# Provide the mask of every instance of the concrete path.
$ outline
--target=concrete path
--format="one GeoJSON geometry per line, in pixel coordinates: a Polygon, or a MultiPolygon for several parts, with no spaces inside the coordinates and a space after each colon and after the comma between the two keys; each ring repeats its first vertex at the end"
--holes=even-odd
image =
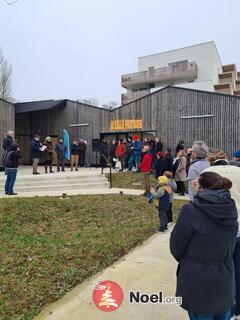
{"type": "Polygon", "coordinates": [[[129,304],[128,294],[130,290],[139,291],[142,293],[158,293],[161,289],[165,297],[174,296],[176,283],[175,278],[177,264],[170,254],[169,249],[169,232],[165,234],[156,234],[146,241],[142,246],[138,247],[132,252],[127,255],[117,263],[100,273],[85,281],[76,287],[62,299],[57,302],[46,307],[34,320],[117,320],[184,320],[188,319],[186,312],[180,307],[176,305],[152,304],[129,304]],[[117,282],[122,288],[124,292],[125,298],[122,305],[118,310],[108,313],[98,310],[92,301],[92,293],[94,288],[97,283],[105,280],[111,280],[117,282]]]}
{"type": "MultiPolygon", "coordinates": [[[[99,194],[117,194],[121,192],[125,194],[134,195],[139,195],[143,193],[143,190],[135,189],[113,188],[112,189],[106,188],[102,188],[80,189],[76,188],[72,190],[67,190],[67,192],[63,190],[56,190],[52,191],[48,190],[43,191],[19,192],[17,196],[13,197],[32,197],[39,196],[37,197],[50,196],[60,196],[65,192],[69,195],[76,195],[99,194]]],[[[85,176],[90,176],[102,173],[101,172],[101,168],[82,168],[77,172],[70,172],[68,167],[66,173],[56,173],[56,175],[64,177],[68,176],[70,174],[73,176],[77,175],[78,177],[85,176]]],[[[22,177],[32,178],[32,166],[20,166],[18,170],[18,175],[17,179],[20,181],[22,177]]],[[[39,172],[43,174],[35,178],[50,176],[53,180],[54,175],[49,174],[45,175],[43,166],[39,166],[39,172]]],[[[6,196],[3,190],[0,190],[0,198],[12,198],[12,196],[6,196]]],[[[188,196],[182,196],[175,195],[175,199],[188,200],[188,196]]],[[[4,172],[0,172],[0,178],[5,181],[5,177],[4,172]]],[[[109,169],[104,169],[104,173],[108,173],[109,169]]]]}

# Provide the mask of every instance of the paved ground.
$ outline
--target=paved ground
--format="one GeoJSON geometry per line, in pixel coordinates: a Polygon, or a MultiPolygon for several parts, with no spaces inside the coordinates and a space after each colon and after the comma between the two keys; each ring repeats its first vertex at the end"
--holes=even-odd
{"type": "Polygon", "coordinates": [[[141,246],[137,248],[111,267],[96,275],[79,285],[69,293],[62,299],[55,303],[46,307],[35,320],[78,320],[82,319],[97,320],[185,320],[188,318],[186,312],[180,307],[176,305],[150,304],[130,304],[128,301],[128,294],[130,290],[139,291],[143,293],[158,293],[161,289],[166,297],[174,296],[175,292],[175,283],[176,263],[169,252],[169,233],[164,234],[157,234],[149,239],[141,246]],[[98,310],[92,302],[92,292],[98,281],[111,280],[117,282],[123,289],[125,296],[122,306],[117,310],[110,313],[106,313],[98,310]]]}
{"type": "MultiPolygon", "coordinates": [[[[105,188],[98,188],[94,189],[80,189],[70,190],[66,193],[69,195],[88,194],[116,194],[122,192],[125,194],[139,195],[143,193],[143,190],[134,189],[112,188],[113,189],[105,188]]],[[[29,197],[40,196],[38,197],[45,196],[61,196],[63,192],[62,190],[53,190],[55,191],[35,192],[26,192],[20,193],[15,197],[29,197]]],[[[18,180],[23,176],[32,176],[32,166],[20,166],[18,170],[18,180]]],[[[81,168],[77,174],[80,175],[93,175],[97,173],[101,173],[101,168],[81,168]]],[[[175,194],[175,199],[189,200],[187,196],[181,197],[175,194]]],[[[3,190],[0,190],[0,198],[4,198],[11,197],[5,195],[3,190]]],[[[45,176],[44,167],[39,166],[39,172],[45,176]]],[[[4,177],[4,173],[0,171],[0,177],[4,177]]],[[[108,169],[104,169],[104,173],[108,173],[109,171],[108,169]]],[[[70,172],[69,168],[65,169],[70,172]]]]}

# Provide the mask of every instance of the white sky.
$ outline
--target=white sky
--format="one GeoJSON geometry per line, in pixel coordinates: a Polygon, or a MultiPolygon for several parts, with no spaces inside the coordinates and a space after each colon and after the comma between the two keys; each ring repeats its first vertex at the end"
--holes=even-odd
{"type": "Polygon", "coordinates": [[[13,92],[16,99],[21,101],[65,98],[74,99],[96,97],[101,104],[113,100],[120,102],[120,94],[125,91],[121,86],[120,75],[137,71],[137,57],[203,42],[214,40],[218,48],[222,63],[236,63],[240,67],[240,0],[234,0],[100,0],[19,0],[15,5],[9,6],[2,0],[0,0],[0,45],[6,58],[13,66],[13,92]]]}

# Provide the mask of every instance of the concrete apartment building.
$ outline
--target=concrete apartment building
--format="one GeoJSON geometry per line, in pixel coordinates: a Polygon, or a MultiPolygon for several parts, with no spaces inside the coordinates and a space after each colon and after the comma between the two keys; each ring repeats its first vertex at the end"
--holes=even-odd
{"type": "Polygon", "coordinates": [[[121,82],[122,86],[128,91],[122,95],[122,104],[125,104],[148,94],[158,89],[168,85],[172,85],[187,88],[212,92],[224,93],[232,95],[240,95],[240,72],[237,72],[236,64],[222,65],[218,51],[214,41],[208,42],[165,52],[141,57],[138,58],[138,72],[122,75],[121,82]]]}

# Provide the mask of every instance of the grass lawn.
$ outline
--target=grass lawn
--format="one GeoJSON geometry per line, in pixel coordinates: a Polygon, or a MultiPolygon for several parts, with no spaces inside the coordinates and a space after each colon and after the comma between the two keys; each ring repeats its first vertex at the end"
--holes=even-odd
{"type": "MultiPolygon", "coordinates": [[[[143,173],[129,172],[119,172],[117,173],[113,173],[112,176],[112,187],[115,188],[138,189],[144,190],[144,175],[143,173]]],[[[150,184],[154,186],[157,185],[157,181],[153,175],[151,173],[150,178],[150,184]]],[[[109,174],[106,174],[106,176],[109,180],[109,174]]]]}
{"type": "MultiPolygon", "coordinates": [[[[39,312],[43,305],[56,300],[60,298],[75,285],[97,272],[111,264],[154,233],[158,225],[158,220],[154,206],[147,203],[146,198],[137,196],[117,195],[89,195],[85,196],[72,196],[65,200],[60,200],[56,197],[0,199],[0,320],[30,320],[39,312]]],[[[184,201],[176,201],[174,207],[174,213],[175,219],[184,201]]]]}
{"type": "MultiPolygon", "coordinates": [[[[145,186],[144,185],[144,175],[143,173],[129,172],[119,172],[112,174],[112,187],[115,188],[137,189],[139,189],[144,190],[145,186]]],[[[157,181],[153,175],[151,173],[150,178],[150,184],[153,186],[157,185],[157,181]]],[[[185,185],[185,189],[187,193],[188,188],[188,184],[186,180],[185,185]]],[[[106,174],[106,176],[109,180],[109,174],[106,174]]]]}

